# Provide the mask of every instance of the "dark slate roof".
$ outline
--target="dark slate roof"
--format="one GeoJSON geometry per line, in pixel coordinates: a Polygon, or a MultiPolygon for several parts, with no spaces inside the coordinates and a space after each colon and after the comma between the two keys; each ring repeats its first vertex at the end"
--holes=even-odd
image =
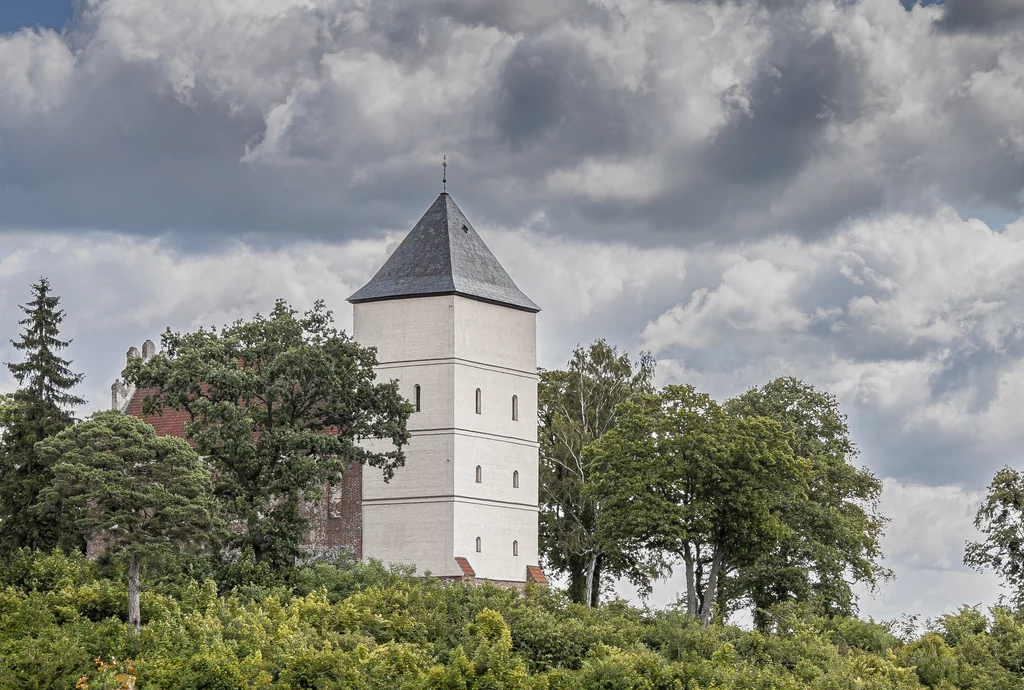
{"type": "Polygon", "coordinates": [[[386,262],[369,282],[350,297],[349,302],[356,303],[403,297],[455,294],[534,312],[541,309],[516,286],[447,192],[441,193],[386,262]]]}

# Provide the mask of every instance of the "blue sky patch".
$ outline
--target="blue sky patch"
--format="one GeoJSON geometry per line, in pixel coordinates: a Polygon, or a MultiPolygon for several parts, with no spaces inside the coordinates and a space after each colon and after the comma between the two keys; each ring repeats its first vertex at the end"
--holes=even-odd
{"type": "Polygon", "coordinates": [[[73,15],[73,8],[70,0],[4,0],[0,5],[0,33],[11,33],[23,27],[43,27],[60,30],[73,15]]]}

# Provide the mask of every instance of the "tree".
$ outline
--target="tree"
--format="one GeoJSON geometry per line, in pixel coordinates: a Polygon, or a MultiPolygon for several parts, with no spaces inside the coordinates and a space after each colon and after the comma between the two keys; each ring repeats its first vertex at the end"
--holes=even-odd
{"type": "Polygon", "coordinates": [[[990,569],[995,571],[1012,591],[1012,601],[1019,607],[1024,605],[1024,474],[1009,467],[1005,467],[996,473],[989,487],[987,496],[976,515],[974,525],[986,536],[982,542],[967,542],[964,560],[964,564],[979,570],[990,569]]]}
{"type": "Polygon", "coordinates": [[[216,497],[235,526],[231,546],[240,549],[251,548],[257,562],[277,567],[291,566],[301,554],[301,541],[308,525],[300,510],[303,500],[315,500],[325,484],[338,481],[347,462],[359,462],[380,468],[388,479],[404,461],[402,446],[408,441],[407,420],[413,408],[399,393],[396,382],[375,383],[376,354],[334,328],[331,315],[320,301],[302,317],[280,299],[268,317],[257,315],[249,322],[240,321],[220,331],[201,329],[192,333],[165,333],[162,340],[164,352],[144,362],[133,360],[123,375],[139,387],[150,389],[142,409],[148,415],[167,407],[187,411],[186,433],[200,454],[213,461],[216,497]]]}
{"type": "MultiPolygon", "coordinates": [[[[801,500],[807,485],[807,462],[794,457],[780,423],[761,417],[730,417],[714,400],[688,386],[676,385],[621,405],[617,425],[587,449],[595,467],[595,479],[590,490],[602,498],[603,507],[598,530],[603,539],[620,543],[630,558],[659,574],[668,574],[677,562],[685,566],[687,612],[706,625],[710,622],[720,583],[729,572],[755,562],[787,535],[787,527],[780,517],[780,509],[791,501],[801,500]]],[[[650,587],[643,570],[630,572],[637,584],[650,587]]]]}
{"type": "Polygon", "coordinates": [[[851,463],[858,453],[851,439],[845,415],[840,412],[836,397],[795,378],[784,376],[725,403],[726,411],[733,416],[769,418],[779,423],[788,436],[788,443],[794,456],[808,462],[810,471],[807,494],[780,507],[780,516],[788,528],[784,539],[757,561],[738,569],[722,589],[729,600],[754,604],[756,625],[764,625],[763,611],[785,601],[813,602],[824,615],[854,615],[855,607],[854,584],[861,583],[873,588],[893,574],[879,563],[882,557],[879,542],[886,520],[877,510],[883,484],[870,472],[851,463]]]}
{"type": "Polygon", "coordinates": [[[140,572],[142,563],[172,549],[198,550],[208,543],[216,531],[210,470],[185,440],[177,438],[157,436],[153,427],[138,419],[115,411],[96,413],[87,421],[69,428],[39,444],[39,454],[49,462],[54,476],[53,484],[41,493],[43,505],[60,501],[73,510],[76,520],[83,531],[126,559],[128,586],[128,621],[138,630],[140,623],[140,572]]]}
{"type": "Polygon", "coordinates": [[[18,390],[0,401],[0,544],[7,549],[26,547],[49,549],[59,545],[69,548],[82,547],[81,537],[71,530],[58,509],[48,513],[32,510],[40,491],[52,481],[52,471],[36,456],[35,444],[61,431],[75,422],[71,408],[84,404],[84,400],[70,392],[84,377],[70,370],[71,362],[58,354],[72,342],[60,339],[60,326],[66,316],[45,277],[31,287],[33,300],[20,307],[26,317],[18,322],[23,328],[20,338],[10,343],[24,356],[23,362],[6,364],[19,386],[18,390]]]}
{"type": "Polygon", "coordinates": [[[597,340],[585,349],[578,346],[565,370],[542,371],[539,389],[540,443],[540,548],[547,565],[556,572],[569,574],[569,596],[578,603],[596,605],[601,589],[601,578],[605,569],[620,570],[616,545],[599,542],[597,524],[601,509],[600,499],[586,491],[592,478],[590,462],[583,451],[589,444],[600,438],[615,425],[617,405],[650,391],[655,362],[648,354],[642,354],[635,366],[628,356],[602,340],[597,340]]]}

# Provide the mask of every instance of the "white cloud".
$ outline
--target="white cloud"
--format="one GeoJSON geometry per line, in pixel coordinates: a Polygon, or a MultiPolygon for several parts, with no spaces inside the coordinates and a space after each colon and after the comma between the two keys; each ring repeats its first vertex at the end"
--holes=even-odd
{"type": "MultiPolygon", "coordinates": [[[[106,233],[86,235],[6,235],[5,242],[16,249],[0,259],[0,318],[8,328],[17,321],[17,304],[27,302],[29,285],[41,274],[48,276],[68,315],[62,331],[75,339],[69,355],[77,362],[74,368],[87,374],[83,392],[93,410],[108,406],[110,383],[120,374],[125,350],[149,337],[157,341],[165,328],[188,330],[203,326],[217,326],[271,310],[276,298],[285,298],[297,308],[308,309],[316,299],[325,299],[340,325],[351,331],[351,310],[344,300],[372,275],[373,270],[383,262],[388,239],[351,241],[342,246],[301,242],[285,249],[260,249],[234,242],[211,254],[185,254],[160,242],[106,233]]],[[[18,357],[6,341],[0,344],[0,360],[9,361],[18,357]]],[[[0,377],[4,389],[13,385],[5,370],[0,377]]]]}
{"type": "Polygon", "coordinates": [[[904,614],[917,614],[925,618],[955,611],[961,605],[995,605],[1005,593],[993,572],[975,572],[962,564],[965,543],[982,538],[973,525],[973,520],[984,493],[980,491],[967,491],[956,485],[927,486],[900,482],[891,478],[885,480],[881,509],[891,520],[881,544],[887,563],[894,571],[896,580],[885,585],[877,593],[861,592],[862,612],[878,619],[892,619],[904,614]]]}
{"type": "MultiPolygon", "coordinates": [[[[12,250],[0,258],[0,323],[13,324],[17,319],[16,305],[27,300],[29,284],[41,275],[48,275],[69,316],[64,331],[76,339],[71,355],[87,375],[86,395],[93,407],[104,407],[109,386],[123,365],[123,351],[147,338],[156,339],[167,326],[177,331],[227,323],[269,310],[278,296],[303,309],[323,298],[342,327],[351,328],[351,308],[345,300],[375,272],[405,234],[391,231],[371,239],[332,243],[301,241],[281,248],[259,247],[234,240],[206,253],[185,252],[163,239],[146,239],[112,233],[70,234],[5,234],[3,244],[12,250]]],[[[642,309],[633,315],[638,328],[645,318],[642,308],[668,286],[677,291],[685,276],[680,253],[638,249],[627,245],[580,244],[544,236],[540,226],[516,231],[480,228],[489,244],[528,295],[536,296],[543,309],[540,316],[542,366],[561,366],[583,330],[605,324],[609,313],[642,309]]],[[[632,332],[613,329],[603,334],[623,343],[632,332]]],[[[6,342],[0,343],[0,362],[16,357],[6,342]]],[[[11,383],[0,371],[0,382],[11,383]]]]}
{"type": "Polygon", "coordinates": [[[716,267],[697,282],[688,281],[678,303],[650,320],[642,332],[642,343],[663,360],[663,379],[691,380],[720,396],[736,394],[744,388],[783,374],[800,376],[840,395],[861,435],[870,431],[868,464],[882,472],[901,472],[915,464],[922,475],[983,483],[989,477],[983,474],[1014,457],[1013,448],[1023,440],[1014,416],[1024,402],[1024,328],[1024,226],[1019,222],[999,232],[976,220],[963,220],[948,207],[933,215],[890,215],[853,223],[822,242],[810,243],[775,238],[729,250],[710,248],[686,253],[685,263],[716,267]],[[969,439],[978,457],[969,465],[961,455],[969,439]],[[907,456],[911,437],[922,441],[915,455],[907,456]],[[940,438],[949,443],[946,449],[936,447],[940,438]]]}
{"type": "Polygon", "coordinates": [[[59,35],[50,30],[37,31],[25,29],[7,37],[0,36],[0,92],[5,96],[0,109],[0,126],[27,127],[34,123],[36,117],[48,114],[62,104],[68,83],[72,79],[75,66],[74,56],[59,35]]]}

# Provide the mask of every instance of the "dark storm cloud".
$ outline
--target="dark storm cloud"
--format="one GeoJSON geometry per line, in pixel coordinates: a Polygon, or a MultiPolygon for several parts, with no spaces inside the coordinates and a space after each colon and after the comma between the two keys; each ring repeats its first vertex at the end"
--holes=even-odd
{"type": "Polygon", "coordinates": [[[651,132],[645,131],[642,99],[610,84],[580,45],[566,41],[558,34],[525,39],[519,42],[504,64],[500,77],[499,94],[494,116],[502,140],[516,153],[530,151],[553,165],[590,156],[626,153],[644,145],[651,132]]]}
{"type": "Polygon", "coordinates": [[[147,86],[158,78],[146,67],[123,66],[109,75],[109,83],[115,83],[132,96],[112,105],[108,90],[87,83],[73,90],[74,109],[36,127],[27,127],[17,136],[3,136],[0,170],[0,216],[7,227],[100,227],[130,232],[164,228],[221,226],[237,230],[255,226],[268,208],[258,201],[267,180],[236,163],[240,150],[263,129],[260,117],[230,116],[214,102],[199,110],[185,105],[166,92],[158,94],[147,86]]]}
{"type": "Polygon", "coordinates": [[[581,0],[550,0],[543,2],[527,0],[516,0],[500,2],[489,0],[433,0],[425,4],[432,10],[440,12],[466,25],[484,25],[514,32],[536,30],[564,18],[569,18],[573,21],[601,21],[607,11],[596,4],[581,0]]]}
{"type": "MultiPolygon", "coordinates": [[[[823,130],[837,122],[847,122],[859,116],[862,93],[856,74],[856,66],[843,58],[830,36],[812,36],[808,31],[790,30],[778,34],[762,68],[749,86],[750,104],[748,112],[734,112],[729,123],[701,155],[701,167],[708,175],[693,192],[675,198],[673,218],[694,207],[716,235],[747,234],[750,228],[732,228],[720,222],[736,199],[743,199],[751,207],[768,207],[821,151],[823,130]]],[[[878,196],[854,190],[826,187],[822,192],[830,198],[824,214],[810,205],[800,206],[792,216],[782,220],[789,229],[817,235],[822,227],[832,227],[853,213],[876,207],[878,196]]]]}
{"type": "MultiPolygon", "coordinates": [[[[614,199],[582,206],[592,220],[613,217],[623,220],[644,217],[663,242],[666,234],[686,233],[692,238],[730,241],[759,232],[737,221],[738,212],[756,213],[770,207],[815,158],[828,153],[822,133],[833,125],[852,122],[862,115],[864,94],[856,62],[843,54],[830,35],[819,35],[791,14],[773,20],[771,45],[763,56],[759,70],[742,89],[745,103],[736,106],[738,86],[720,94],[721,107],[728,115],[728,122],[708,143],[674,160],[679,182],[647,203],[624,204],[614,199]],[[699,175],[686,175],[686,168],[699,170],[699,175]]],[[[522,121],[545,125],[535,129],[552,134],[550,146],[566,146],[563,156],[581,152],[590,156],[623,144],[636,150],[657,139],[658,125],[649,124],[646,138],[634,135],[624,124],[655,116],[672,118],[671,113],[659,112],[657,101],[641,98],[573,98],[581,83],[604,95],[595,79],[579,78],[582,67],[556,72],[558,79],[530,65],[552,64],[538,59],[518,73],[524,91],[537,89],[532,98],[521,98],[522,121]]],[[[856,185],[836,185],[827,177],[819,180],[820,188],[789,214],[771,222],[788,231],[815,235],[858,213],[878,208],[884,201],[881,178],[856,185]]]]}
{"type": "Polygon", "coordinates": [[[783,184],[803,168],[820,140],[821,130],[835,120],[849,121],[859,114],[860,91],[854,72],[855,66],[843,60],[831,37],[816,38],[803,33],[776,36],[774,49],[768,53],[766,63],[749,86],[751,103],[749,113],[737,113],[728,126],[720,132],[704,158],[704,164],[723,181],[755,186],[771,181],[783,184]]]}
{"type": "Polygon", "coordinates": [[[951,32],[999,32],[1024,28],[1024,4],[1017,0],[946,0],[944,17],[937,23],[940,29],[951,32]]]}
{"type": "Polygon", "coordinates": [[[1012,129],[1018,121],[1011,77],[1022,42],[951,44],[921,18],[1004,17],[989,0],[983,13],[968,2],[892,14],[885,1],[633,2],[611,6],[578,0],[380,2],[366,6],[345,0],[266,11],[182,2],[151,12],[128,0],[108,0],[80,9],[66,36],[6,37],[0,45],[7,98],[0,102],[0,226],[7,228],[110,229],[149,234],[173,231],[185,244],[241,234],[277,242],[298,236],[346,238],[409,225],[437,190],[437,158],[447,152],[458,198],[476,208],[476,221],[518,225],[539,211],[552,220],[553,232],[596,238],[630,237],[647,245],[734,241],[780,232],[822,237],[846,220],[881,211],[927,208],[938,200],[1015,213],[1022,203],[1024,138],[1012,129]],[[920,75],[900,71],[909,62],[920,75]]]}
{"type": "MultiPolygon", "coordinates": [[[[757,4],[771,11],[776,11],[802,7],[814,4],[817,0],[748,0],[749,2],[757,4]]],[[[698,4],[709,2],[720,6],[735,2],[738,0],[668,0],[671,2],[688,2],[698,4]]],[[[841,7],[856,4],[862,0],[829,0],[835,7],[841,7]]]]}

